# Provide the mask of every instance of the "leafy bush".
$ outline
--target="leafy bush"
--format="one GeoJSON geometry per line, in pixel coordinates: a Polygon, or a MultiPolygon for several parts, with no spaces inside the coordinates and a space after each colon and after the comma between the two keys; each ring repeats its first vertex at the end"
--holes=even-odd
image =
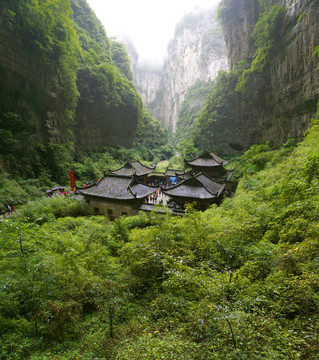
{"type": "Polygon", "coordinates": [[[80,216],[87,215],[91,213],[90,209],[84,200],[81,200],[70,197],[65,197],[56,196],[51,198],[45,198],[41,200],[28,203],[21,208],[18,213],[19,217],[26,220],[30,222],[34,222],[35,221],[40,224],[53,219],[62,217],[71,216],[75,217],[80,216]]]}

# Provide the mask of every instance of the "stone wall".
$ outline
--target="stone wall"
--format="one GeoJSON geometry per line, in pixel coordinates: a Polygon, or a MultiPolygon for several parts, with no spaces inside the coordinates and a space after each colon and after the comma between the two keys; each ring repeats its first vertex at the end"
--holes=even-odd
{"type": "Polygon", "coordinates": [[[97,215],[101,214],[106,215],[112,218],[117,218],[125,215],[128,216],[132,216],[137,215],[139,211],[135,208],[134,208],[133,204],[126,203],[120,202],[113,202],[105,200],[91,199],[90,198],[89,204],[90,206],[93,210],[95,215],[97,215]]]}

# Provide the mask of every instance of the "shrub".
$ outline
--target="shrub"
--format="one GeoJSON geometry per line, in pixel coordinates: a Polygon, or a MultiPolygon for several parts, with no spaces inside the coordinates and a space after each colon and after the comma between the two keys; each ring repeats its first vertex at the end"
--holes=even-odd
{"type": "Polygon", "coordinates": [[[26,220],[30,222],[36,221],[38,223],[43,223],[49,221],[51,213],[55,219],[56,218],[70,216],[76,217],[79,216],[91,215],[91,210],[87,204],[84,200],[80,200],[72,197],[64,197],[57,196],[50,198],[45,198],[41,200],[28,203],[21,208],[18,213],[19,217],[26,220]]]}

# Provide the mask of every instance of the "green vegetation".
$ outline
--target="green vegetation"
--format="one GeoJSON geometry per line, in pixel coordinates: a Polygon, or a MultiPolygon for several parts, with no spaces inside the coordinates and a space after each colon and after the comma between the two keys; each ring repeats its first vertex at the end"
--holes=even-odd
{"type": "Polygon", "coordinates": [[[186,139],[190,138],[195,128],[196,121],[195,120],[203,105],[213,85],[212,81],[205,82],[197,80],[195,84],[188,89],[184,100],[181,104],[179,108],[178,116],[178,120],[176,126],[175,140],[176,144],[177,144],[186,139]]]}
{"type": "Polygon", "coordinates": [[[124,137],[122,143],[128,147],[132,145],[138,121],[143,115],[143,103],[132,82],[129,59],[122,44],[107,38],[103,27],[85,0],[38,0],[26,1],[0,0],[0,15],[3,20],[0,27],[1,34],[5,37],[4,43],[8,45],[8,58],[0,68],[0,86],[3,90],[0,101],[0,157],[1,165],[13,178],[40,178],[44,172],[54,181],[64,182],[74,160],[80,158],[89,150],[101,151],[102,147],[112,142],[112,137],[124,137]],[[128,133],[122,134],[117,128],[120,120],[125,124],[128,133]],[[23,64],[15,59],[24,58],[23,64]],[[9,63],[15,63],[14,68],[9,67],[9,63]]]}
{"type": "MultiPolygon", "coordinates": [[[[192,137],[196,147],[203,149],[209,149],[213,143],[217,152],[229,154],[243,150],[242,144],[254,142],[254,130],[247,131],[243,130],[239,119],[250,119],[261,112],[260,105],[264,101],[264,95],[268,92],[267,75],[268,66],[286,12],[285,8],[277,4],[272,7],[268,0],[260,2],[261,10],[251,38],[255,41],[256,51],[251,61],[242,61],[235,65],[232,71],[220,73],[216,79],[212,89],[207,98],[204,106],[196,119],[196,125],[192,137]]],[[[231,0],[223,0],[220,5],[218,15],[221,20],[227,22],[238,10],[238,2],[231,0]]],[[[266,111],[265,106],[262,104],[262,111],[266,111]]],[[[264,129],[258,129],[259,133],[264,129]]]]}
{"type": "Polygon", "coordinates": [[[112,44],[111,53],[112,51],[112,59],[115,64],[122,72],[127,78],[128,80],[132,81],[133,79],[133,75],[131,69],[130,60],[126,51],[125,45],[122,43],[113,40],[111,44],[112,44]]]}
{"type": "Polygon", "coordinates": [[[164,129],[159,121],[153,117],[150,111],[145,109],[144,114],[138,125],[134,143],[133,147],[137,152],[141,154],[138,158],[142,158],[145,161],[154,162],[156,163],[162,160],[165,160],[169,158],[173,155],[173,149],[168,143],[169,134],[167,129],[164,129]]]}
{"type": "Polygon", "coordinates": [[[279,150],[271,150],[270,144],[256,145],[235,162],[240,179],[236,197],[225,199],[220,207],[213,206],[205,212],[195,212],[191,205],[183,218],[152,214],[118,219],[113,222],[102,216],[82,216],[88,213],[85,204],[72,198],[44,199],[21,208],[15,215],[0,222],[1,239],[0,262],[0,360],[74,359],[221,359],[316,359],[319,351],[319,339],[315,329],[318,319],[319,297],[318,255],[319,243],[319,122],[314,121],[303,142],[297,145],[291,140],[279,150]]]}
{"type": "Polygon", "coordinates": [[[96,16],[88,5],[86,0],[72,0],[71,4],[73,12],[72,16],[73,20],[73,25],[76,31],[81,47],[81,57],[84,64],[99,64],[111,61],[112,56],[111,53],[111,42],[106,35],[102,24],[97,20],[96,16]]]}
{"type": "Polygon", "coordinates": [[[231,138],[230,134],[234,131],[233,127],[234,121],[241,103],[245,100],[245,96],[241,93],[235,90],[242,71],[239,69],[235,71],[225,72],[226,71],[220,72],[218,76],[215,80],[214,85],[210,92],[202,109],[196,119],[196,126],[193,135],[195,146],[204,150],[210,150],[212,144],[218,144],[218,152],[221,152],[221,149],[228,148],[228,143],[231,138]]]}
{"type": "Polygon", "coordinates": [[[2,94],[0,102],[0,141],[1,145],[0,154],[2,164],[10,174],[36,178],[40,176],[42,172],[49,169],[56,178],[62,177],[61,173],[49,168],[53,164],[49,161],[56,156],[54,145],[62,146],[65,152],[72,153],[73,149],[72,139],[69,132],[75,116],[75,110],[79,94],[76,84],[76,74],[78,63],[77,56],[79,48],[72,22],[70,18],[72,10],[69,1],[63,0],[53,0],[51,1],[0,1],[0,15],[3,20],[1,30],[6,38],[11,50],[8,54],[15,54],[15,59],[24,58],[26,69],[21,69],[19,60],[13,69],[1,65],[1,82],[2,94]],[[47,153],[51,153],[50,157],[42,156],[47,153]],[[64,120],[58,123],[57,117],[64,120]],[[27,73],[29,78],[23,76],[27,73]],[[53,145],[50,149],[49,143],[53,145]]]}
{"type": "Polygon", "coordinates": [[[37,198],[43,197],[47,189],[51,188],[55,184],[44,174],[38,179],[31,179],[25,180],[21,179],[17,181],[15,180],[10,180],[3,171],[0,166],[0,211],[7,211],[7,205],[17,207],[37,198]]]}
{"type": "MultiPolygon", "coordinates": [[[[167,134],[149,113],[145,112],[128,78],[127,63],[121,47],[104,38],[103,30],[83,9],[84,0],[73,0],[73,16],[78,18],[82,31],[77,30],[81,44],[79,74],[89,81],[75,84],[88,103],[102,97],[103,106],[117,108],[130,103],[140,118],[134,147],[128,151],[117,145],[101,148],[99,152],[81,152],[77,163],[73,159],[74,138],[70,126],[66,126],[66,137],[63,142],[53,141],[48,144],[35,140],[37,147],[29,148],[26,138],[36,135],[33,119],[22,113],[6,110],[1,115],[0,209],[8,205],[19,205],[13,216],[0,217],[0,360],[71,360],[242,359],[317,359],[319,351],[317,327],[319,302],[319,120],[313,121],[302,143],[297,144],[292,139],[275,151],[269,143],[253,146],[243,155],[234,159],[230,166],[236,168],[238,184],[235,196],[204,212],[197,212],[190,204],[183,218],[155,214],[124,217],[111,221],[103,216],[93,216],[86,203],[74,197],[39,198],[46,188],[53,186],[52,175],[59,179],[67,175],[68,167],[75,169],[78,181],[96,180],[103,172],[121,165],[127,160],[146,158],[151,162],[161,160],[172,151],[166,145],[167,134]],[[15,169],[17,180],[13,182],[3,168],[15,169]],[[33,174],[37,179],[22,180],[21,175],[33,174]],[[93,35],[88,35],[87,28],[94,28],[93,35]],[[119,69],[113,63],[113,57],[118,63],[119,69]],[[29,169],[31,157],[35,163],[29,169]]],[[[222,124],[231,129],[235,112],[247,98],[245,94],[234,90],[247,64],[241,64],[234,72],[220,74],[198,118],[194,141],[188,138],[179,142],[179,151],[187,158],[196,152],[196,146],[210,148],[215,136],[227,137],[222,124]]],[[[38,22],[33,28],[46,31],[37,35],[33,50],[50,57],[59,46],[49,35],[55,31],[63,38],[65,28],[59,28],[59,10],[71,15],[66,1],[0,1],[0,11],[7,11],[9,25],[17,32],[24,23],[18,12],[25,6],[38,22]]],[[[62,86],[73,70],[59,65],[61,59],[72,54],[65,54],[62,45],[57,61],[59,80],[72,120],[73,104],[66,99],[73,87],[62,86]]],[[[170,167],[179,167],[182,157],[175,156],[168,163],[170,167]]],[[[185,110],[184,130],[191,115],[185,110]]]]}
{"type": "Polygon", "coordinates": [[[59,78],[59,85],[65,98],[66,104],[65,110],[67,117],[67,121],[71,121],[74,116],[75,108],[79,94],[76,87],[76,80],[77,58],[78,46],[76,40],[76,34],[70,17],[72,12],[69,0],[33,1],[12,1],[1,1],[1,11],[11,31],[19,36],[24,47],[31,53],[35,52],[41,59],[41,63],[45,66],[47,71],[56,71],[59,78]]]}
{"type": "Polygon", "coordinates": [[[276,40],[276,37],[279,31],[286,12],[285,8],[276,4],[269,11],[269,5],[263,5],[264,12],[259,13],[259,18],[255,26],[252,36],[255,41],[255,43],[257,50],[255,54],[250,68],[245,70],[241,76],[237,85],[236,90],[244,92],[247,84],[248,80],[252,73],[258,72],[262,72],[264,68],[269,62],[272,50],[276,40]]]}

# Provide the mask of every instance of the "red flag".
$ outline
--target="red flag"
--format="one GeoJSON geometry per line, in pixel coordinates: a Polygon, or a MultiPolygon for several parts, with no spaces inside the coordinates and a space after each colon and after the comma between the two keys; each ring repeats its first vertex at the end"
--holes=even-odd
{"type": "Polygon", "coordinates": [[[70,171],[70,187],[72,191],[75,191],[75,173],[74,171],[70,171]]]}

